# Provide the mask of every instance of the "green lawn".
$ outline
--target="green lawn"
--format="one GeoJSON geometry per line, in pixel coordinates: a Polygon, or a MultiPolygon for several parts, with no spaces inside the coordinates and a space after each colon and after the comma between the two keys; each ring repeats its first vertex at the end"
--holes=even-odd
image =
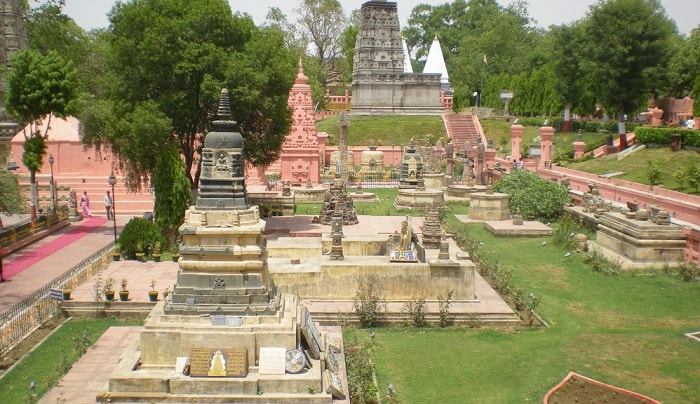
{"type": "MultiPolygon", "coordinates": [[[[442,138],[443,144],[447,138],[443,121],[441,116],[350,116],[348,130],[348,145],[375,145],[394,146],[407,145],[412,138],[420,145],[425,139],[432,145],[442,138]]],[[[317,122],[317,131],[322,132],[327,132],[329,136],[328,145],[338,145],[338,138],[340,129],[338,125],[338,117],[334,116],[317,122]]]]}
{"type": "Polygon", "coordinates": [[[514,284],[541,297],[538,312],[551,328],[467,329],[375,329],[378,346],[374,354],[380,391],[384,393],[389,382],[394,385],[403,403],[440,402],[508,403],[541,402],[543,395],[571,370],[648,395],[665,402],[694,402],[700,394],[700,343],[688,339],[682,334],[700,329],[700,282],[685,283],[662,272],[641,275],[627,274],[611,277],[592,271],[576,253],[568,257],[550,242],[541,247],[541,242],[550,238],[494,238],[479,225],[472,225],[470,237],[484,242],[484,248],[499,255],[503,263],[512,269],[514,284]]]}
{"type": "Polygon", "coordinates": [[[700,165],[700,155],[693,151],[683,150],[672,153],[668,147],[645,149],[634,153],[618,161],[616,155],[612,155],[580,162],[570,163],[566,166],[576,170],[597,174],[617,172],[625,173],[614,178],[646,184],[650,184],[647,175],[647,168],[650,160],[657,160],[662,163],[663,169],[660,182],[665,188],[691,194],[700,195],[700,192],[686,184],[682,188],[673,175],[678,170],[683,170],[692,165],[700,165]]]}
{"type": "Polygon", "coordinates": [[[36,384],[36,394],[40,397],[50,390],[81,356],[83,352],[90,348],[109,327],[123,325],[142,325],[136,321],[121,321],[114,319],[101,319],[99,320],[72,320],[64,322],[58,329],[26,356],[10,371],[0,380],[0,395],[3,403],[29,403],[38,401],[30,391],[29,387],[33,380],[36,384]]]}

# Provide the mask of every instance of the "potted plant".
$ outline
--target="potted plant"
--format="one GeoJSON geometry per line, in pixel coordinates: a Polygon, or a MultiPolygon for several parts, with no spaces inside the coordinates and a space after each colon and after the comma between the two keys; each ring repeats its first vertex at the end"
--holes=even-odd
{"type": "Polygon", "coordinates": [[[120,301],[128,301],[129,293],[127,289],[128,282],[127,278],[123,278],[121,281],[121,290],[119,291],[119,295],[120,301]]]}
{"type": "Polygon", "coordinates": [[[177,242],[174,242],[171,247],[171,258],[173,262],[177,262],[180,256],[179,250],[179,246],[177,242]]]}
{"type": "Polygon", "coordinates": [[[136,250],[135,254],[136,260],[143,262],[145,262],[145,255],[143,251],[143,247],[141,242],[138,242],[136,246],[136,250]]]}
{"type": "Polygon", "coordinates": [[[159,241],[154,242],[152,257],[155,262],[160,262],[161,258],[161,246],[159,241]]]}
{"type": "Polygon", "coordinates": [[[151,285],[151,289],[152,290],[148,291],[149,299],[150,302],[157,302],[159,293],[155,288],[156,284],[156,280],[152,278],[151,285]]]}
{"type": "Polygon", "coordinates": [[[62,300],[66,301],[69,300],[70,300],[72,291],[73,290],[69,287],[67,286],[63,288],[62,293],[62,300]]]}
{"type": "Polygon", "coordinates": [[[103,287],[103,290],[105,298],[108,301],[113,301],[114,299],[115,292],[113,288],[114,287],[115,279],[110,277],[105,280],[103,287]]]}
{"type": "Polygon", "coordinates": [[[165,291],[163,293],[163,297],[164,299],[169,295],[170,291],[169,292],[169,287],[166,287],[165,291]]]}
{"type": "Polygon", "coordinates": [[[113,254],[112,252],[113,261],[119,261],[121,256],[121,244],[117,243],[114,247],[113,254]]]}

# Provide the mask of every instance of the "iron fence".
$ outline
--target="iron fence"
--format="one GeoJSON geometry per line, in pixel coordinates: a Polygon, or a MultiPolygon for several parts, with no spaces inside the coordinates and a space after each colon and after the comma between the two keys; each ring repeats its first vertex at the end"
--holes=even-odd
{"type": "Polygon", "coordinates": [[[0,315],[0,358],[4,356],[15,346],[40,326],[57,314],[60,306],[60,301],[52,298],[50,293],[51,289],[63,290],[65,288],[73,288],[82,283],[100,270],[106,267],[111,257],[114,246],[110,244],[95,253],[33,293],[0,315]]]}

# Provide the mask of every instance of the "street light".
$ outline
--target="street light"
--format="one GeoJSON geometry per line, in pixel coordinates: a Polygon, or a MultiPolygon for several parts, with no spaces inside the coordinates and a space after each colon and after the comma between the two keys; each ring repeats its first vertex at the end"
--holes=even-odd
{"type": "Polygon", "coordinates": [[[116,247],[117,241],[116,221],[116,217],[115,196],[114,187],[116,184],[117,180],[114,174],[113,169],[109,175],[108,182],[111,187],[112,193],[112,207],[113,223],[114,243],[116,247]]]}
{"type": "Polygon", "coordinates": [[[50,154],[48,160],[50,167],[51,178],[50,183],[51,201],[52,211],[52,215],[53,217],[56,213],[56,207],[55,186],[53,168],[54,158],[52,154],[50,154]]]}

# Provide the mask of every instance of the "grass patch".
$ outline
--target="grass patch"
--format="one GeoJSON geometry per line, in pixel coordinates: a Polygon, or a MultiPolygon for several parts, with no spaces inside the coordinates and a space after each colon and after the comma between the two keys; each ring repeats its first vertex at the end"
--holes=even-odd
{"type": "Polygon", "coordinates": [[[72,366],[97,340],[110,326],[141,325],[140,321],[122,321],[114,319],[99,319],[97,320],[73,320],[65,322],[39,346],[22,358],[20,362],[0,379],[0,388],[3,403],[20,403],[35,402],[53,387],[72,366]],[[30,390],[30,385],[33,381],[36,385],[35,392],[35,397],[30,390]]]}
{"type": "MultiPolygon", "coordinates": [[[[433,146],[439,139],[446,143],[447,137],[442,117],[438,116],[348,116],[348,144],[353,146],[362,145],[378,145],[391,146],[407,145],[412,138],[417,142],[421,143],[426,141],[433,146]]],[[[316,127],[319,132],[325,132],[329,134],[328,145],[338,145],[339,134],[338,117],[334,116],[317,122],[316,127]]]]}
{"type": "Polygon", "coordinates": [[[698,154],[692,151],[682,150],[672,153],[668,148],[648,148],[632,154],[621,160],[617,160],[616,155],[611,155],[580,162],[572,162],[566,167],[598,175],[613,172],[623,172],[623,174],[614,178],[650,185],[647,175],[647,168],[650,160],[659,160],[663,168],[660,179],[660,186],[669,189],[691,194],[700,195],[696,189],[686,184],[682,187],[676,180],[674,174],[677,170],[681,170],[699,163],[698,154]]]}
{"type": "Polygon", "coordinates": [[[499,256],[503,264],[512,268],[512,283],[541,297],[538,313],[550,324],[551,328],[477,329],[374,329],[377,349],[373,352],[380,392],[393,383],[402,402],[461,402],[468,396],[470,402],[536,402],[571,369],[586,375],[645,394],[665,402],[691,402],[700,394],[696,381],[700,374],[700,345],[685,338],[683,333],[697,329],[700,322],[700,282],[684,282],[659,270],[644,274],[623,273],[612,277],[593,271],[577,253],[565,258],[566,251],[554,246],[551,237],[496,239],[480,225],[470,225],[469,236],[483,243],[483,248],[499,256]]]}

